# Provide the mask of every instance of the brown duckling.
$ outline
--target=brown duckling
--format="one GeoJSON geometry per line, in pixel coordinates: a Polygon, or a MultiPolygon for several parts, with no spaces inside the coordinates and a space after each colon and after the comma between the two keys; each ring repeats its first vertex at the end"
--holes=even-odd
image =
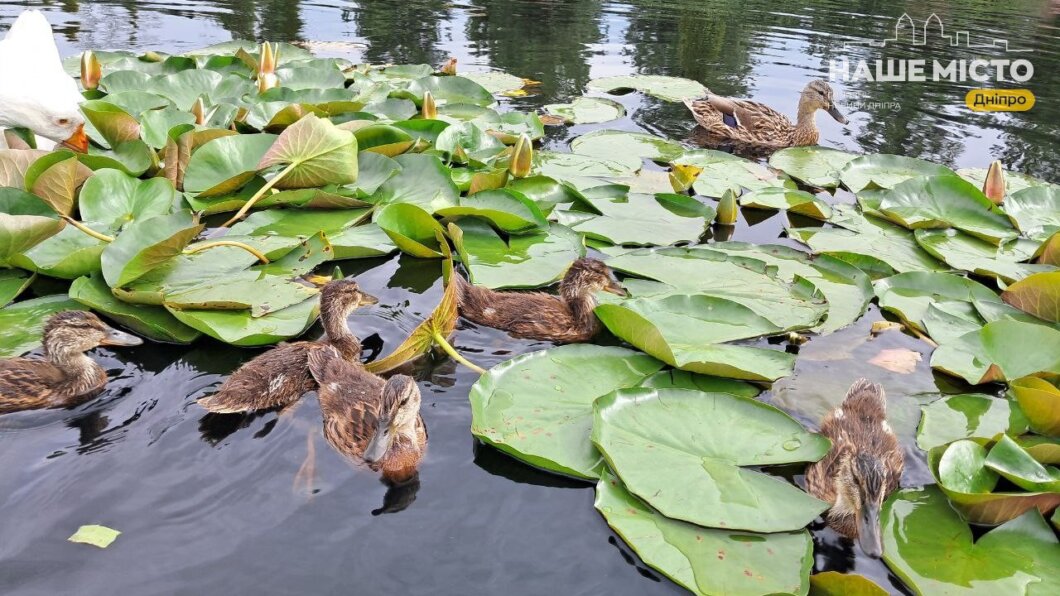
{"type": "Polygon", "coordinates": [[[840,534],[857,540],[864,552],[871,557],[880,558],[883,550],[880,523],[881,508],[887,496],[898,488],[904,466],[903,450],[886,419],[886,401],[883,386],[861,379],[853,384],[842,403],[824,418],[820,432],[833,441],[833,448],[823,459],[809,466],[806,475],[806,486],[809,493],[833,505],[826,516],[829,525],[840,534]]]}
{"type": "Polygon", "coordinates": [[[133,346],[143,344],[140,338],[114,329],[103,323],[95,314],[84,311],[64,311],[52,315],[46,323],[43,332],[44,359],[16,358],[0,360],[0,414],[31,409],[71,407],[87,400],[102,392],[108,379],[105,369],[84,353],[98,346],[133,346]]]}
{"type": "Polygon", "coordinates": [[[425,453],[428,439],[427,430],[420,414],[421,395],[415,380],[405,375],[396,375],[385,380],[365,370],[361,364],[347,361],[331,348],[322,346],[311,351],[308,357],[309,367],[319,385],[318,394],[324,422],[324,434],[329,443],[339,452],[351,458],[364,461],[371,469],[382,472],[384,481],[393,484],[403,484],[416,478],[419,464],[425,453]]]}
{"type": "Polygon", "coordinates": [[[599,330],[600,324],[594,313],[597,304],[594,293],[600,290],[623,296],[627,293],[614,277],[610,268],[600,260],[582,257],[572,264],[560,284],[559,296],[538,292],[502,292],[472,285],[459,275],[454,276],[454,282],[458,284],[459,311],[462,316],[478,324],[505,330],[517,337],[569,343],[589,341],[599,330]]]}
{"type": "Polygon", "coordinates": [[[232,413],[275,408],[292,404],[305,393],[317,387],[308,369],[307,356],[310,348],[323,344],[332,346],[348,361],[358,361],[361,354],[361,342],[350,330],[347,324],[347,315],[358,307],[378,303],[377,299],[361,291],[354,279],[341,279],[328,282],[321,291],[320,298],[321,311],[320,316],[326,335],[316,342],[304,341],[283,344],[256,357],[235,371],[222,385],[217,393],[197,400],[201,406],[213,413],[232,413]]]}
{"type": "Polygon", "coordinates": [[[832,87],[826,82],[820,79],[809,82],[800,95],[797,120],[794,124],[784,115],[764,104],[752,101],[718,96],[708,93],[705,98],[684,100],[698,124],[720,139],[753,146],[779,148],[795,146],[814,145],[819,141],[819,133],[814,119],[817,110],[824,110],[839,123],[846,124],[847,120],[835,106],[832,87]]]}

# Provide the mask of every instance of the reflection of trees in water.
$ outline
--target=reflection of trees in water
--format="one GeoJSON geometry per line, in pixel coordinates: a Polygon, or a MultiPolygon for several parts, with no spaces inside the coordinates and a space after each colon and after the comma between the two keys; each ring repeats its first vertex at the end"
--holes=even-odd
{"type": "Polygon", "coordinates": [[[508,0],[472,0],[474,6],[465,31],[472,44],[471,52],[493,66],[519,76],[535,79],[542,83],[540,90],[543,95],[557,101],[580,94],[590,78],[590,63],[593,53],[591,46],[602,39],[601,3],[595,0],[575,0],[563,2],[515,2],[508,0]]]}
{"type": "Polygon", "coordinates": [[[411,0],[399,2],[384,2],[369,0],[358,3],[357,8],[352,11],[354,29],[357,35],[366,39],[371,46],[364,53],[365,60],[374,63],[423,63],[434,64],[442,62],[448,54],[441,46],[441,24],[450,18],[450,3],[443,0],[411,0]]]}

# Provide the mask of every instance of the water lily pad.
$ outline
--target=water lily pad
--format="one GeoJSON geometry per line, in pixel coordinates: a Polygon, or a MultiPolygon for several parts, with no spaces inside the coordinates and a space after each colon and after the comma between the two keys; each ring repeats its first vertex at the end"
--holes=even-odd
{"type": "Polygon", "coordinates": [[[693,80],[676,77],[657,75],[639,75],[632,75],[605,77],[591,80],[588,84],[588,88],[604,92],[620,92],[626,90],[636,90],[667,101],[679,102],[687,98],[697,98],[705,96],[708,90],[701,84],[693,80]]]}
{"type": "Polygon", "coordinates": [[[956,228],[995,245],[1017,237],[1018,233],[1008,220],[978,188],[957,176],[950,174],[946,175],[914,178],[897,184],[889,191],[883,194],[879,209],[886,217],[908,228],[956,228]]]}
{"type": "Polygon", "coordinates": [[[458,224],[450,224],[449,233],[473,283],[495,289],[504,288],[534,288],[549,285],[560,279],[573,261],[584,255],[584,246],[580,236],[565,226],[553,224],[547,232],[509,236],[506,241],[484,221],[464,220],[458,224]]]}
{"type": "Polygon", "coordinates": [[[426,76],[410,83],[407,90],[419,100],[423,97],[424,92],[430,91],[436,100],[441,103],[460,104],[470,104],[485,107],[492,106],[496,102],[489,90],[473,80],[460,76],[426,76]]]}
{"type": "Polygon", "coordinates": [[[270,234],[292,237],[303,236],[311,236],[320,232],[331,235],[356,225],[365,219],[370,213],[370,209],[346,209],[342,210],[268,210],[255,213],[230,228],[229,235],[260,236],[270,234]]]}
{"type": "Polygon", "coordinates": [[[605,129],[591,132],[573,140],[570,145],[573,153],[608,158],[615,155],[635,156],[641,158],[665,162],[673,161],[684,153],[683,146],[667,139],[644,133],[605,129]]]}
{"type": "Polygon", "coordinates": [[[1016,435],[1026,432],[1029,423],[1020,408],[1012,401],[983,394],[961,394],[944,397],[922,408],[923,413],[917,433],[917,445],[925,451],[963,439],[971,439],[990,440],[1002,433],[1016,435]]]}
{"type": "Polygon", "coordinates": [[[817,146],[785,148],[772,154],[769,159],[769,165],[779,170],[809,186],[831,189],[836,188],[840,182],[840,172],[844,166],[858,155],[838,150],[817,146]]]}
{"type": "Polygon", "coordinates": [[[774,187],[795,189],[795,183],[783,174],[779,174],[760,164],[722,151],[701,149],[686,152],[672,162],[677,165],[691,165],[703,169],[693,185],[693,190],[700,195],[716,198],[720,198],[728,190],[738,196],[746,189],[751,191],[774,187]]]}
{"type": "Polygon", "coordinates": [[[665,517],[631,494],[613,474],[607,471],[597,484],[595,506],[605,518],[608,524],[648,565],[695,594],[807,594],[807,576],[812,565],[812,543],[807,532],[757,534],[729,530],[709,529],[665,517]]]}
{"type": "Polygon", "coordinates": [[[1019,404],[1019,408],[1025,414],[1030,426],[1034,431],[1044,435],[1060,437],[1060,390],[1053,384],[1044,379],[1030,376],[1011,381],[1010,390],[1019,404]]]}
{"type": "MultiPolygon", "coordinates": [[[[1026,188],[1049,184],[1046,182],[1038,179],[1015,171],[1005,169],[1003,171],[1005,183],[1005,195],[1006,197],[1026,188]]],[[[979,188],[983,187],[989,168],[962,168],[955,171],[958,175],[967,180],[979,188]]]]}
{"type": "MultiPolygon", "coordinates": [[[[67,226],[59,232],[20,254],[10,257],[10,264],[19,267],[53,277],[65,279],[73,279],[101,269],[100,256],[106,244],[81,232],[72,226],[67,226]]],[[[100,229],[104,226],[89,222],[85,223],[94,229],[100,229]]]]}
{"type": "Polygon", "coordinates": [[[938,462],[937,473],[939,484],[946,490],[968,494],[991,493],[999,480],[998,474],[985,467],[988,452],[985,447],[976,442],[968,440],[960,440],[951,444],[944,449],[938,462]]]}
{"type": "Polygon", "coordinates": [[[346,229],[328,237],[334,251],[333,258],[336,260],[366,258],[384,256],[395,251],[396,247],[385,232],[377,225],[372,223],[346,229]]]}
{"type": "Polygon", "coordinates": [[[183,344],[191,343],[202,334],[183,324],[162,307],[127,303],[116,298],[99,274],[77,278],[71,285],[69,291],[70,298],[99,313],[140,335],[154,341],[183,344]]]}
{"type": "Polygon", "coordinates": [[[988,594],[1050,594],[1060,589],[1060,550],[1057,546],[1057,539],[1039,512],[1030,511],[975,539],[972,530],[948,504],[945,496],[936,488],[928,487],[923,489],[900,491],[885,504],[882,512],[884,556],[887,566],[918,593],[955,595],[988,594]]]}
{"type": "Polygon", "coordinates": [[[460,76],[471,80],[478,84],[491,93],[497,93],[501,94],[522,89],[527,82],[523,79],[511,74],[500,71],[489,71],[485,72],[474,72],[464,73],[460,76]]]}
{"type": "Polygon", "coordinates": [[[277,136],[269,134],[244,134],[242,135],[223,136],[206,142],[191,155],[182,179],[184,190],[202,197],[223,196],[234,192],[252,180],[257,174],[259,162],[276,141],[277,136]]]}
{"type": "Polygon", "coordinates": [[[18,269],[0,269],[0,308],[7,306],[24,291],[28,288],[35,278],[35,275],[29,272],[18,269]]]}
{"type": "Polygon", "coordinates": [[[605,98],[585,97],[578,97],[570,103],[562,104],[547,104],[543,109],[548,113],[561,118],[568,124],[593,124],[606,122],[620,118],[625,115],[625,108],[619,103],[605,98]]]}
{"type": "Polygon", "coordinates": [[[433,213],[440,208],[457,206],[460,193],[450,177],[448,170],[437,156],[423,154],[406,154],[393,159],[401,168],[400,172],[383,183],[371,199],[379,206],[395,203],[409,203],[420,207],[429,213],[433,213]]]}
{"type": "Polygon", "coordinates": [[[1006,303],[1046,321],[1060,324],[1060,272],[1053,271],[1036,273],[1006,288],[1001,297],[1006,303]]]}
{"type": "Polygon", "coordinates": [[[475,216],[492,222],[498,229],[511,234],[532,233],[547,230],[549,225],[537,205],[525,195],[509,189],[484,190],[461,199],[459,206],[443,208],[437,211],[437,215],[448,218],[466,216],[475,216]]]}
{"type": "Polygon", "coordinates": [[[374,221],[390,238],[393,243],[404,252],[413,256],[423,258],[439,258],[443,256],[439,246],[439,238],[444,238],[443,228],[431,215],[416,205],[409,203],[396,203],[385,206],[375,214],[374,221]]]}
{"type": "Polygon", "coordinates": [[[69,542],[88,544],[102,549],[107,547],[115,541],[121,532],[105,526],[99,525],[82,525],[73,535],[68,538],[69,542]]]}
{"type": "Polygon", "coordinates": [[[720,377],[698,374],[675,369],[670,369],[655,373],[642,382],[641,387],[662,389],[669,388],[688,389],[711,393],[720,392],[748,398],[754,398],[762,392],[757,386],[747,382],[720,377]]]}
{"type": "Polygon", "coordinates": [[[806,431],[797,421],[770,405],[724,393],[707,393],[678,389],[641,389],[620,390],[599,399],[594,405],[593,441],[607,462],[631,492],[668,517],[710,527],[770,532],[801,529],[829,506],[783,480],[748,467],[819,460],[832,446],[825,437],[806,431]]]}
{"type": "Polygon", "coordinates": [[[55,151],[38,159],[25,171],[25,187],[49,205],[59,214],[70,215],[78,199],[78,189],[94,173],[82,164],[71,151],[55,151]]]}
{"type": "Polygon", "coordinates": [[[1026,235],[1039,240],[1044,240],[1060,229],[1060,186],[1054,185],[1031,187],[1014,193],[1005,200],[1004,210],[1014,225],[1026,235]]]}
{"type": "Polygon", "coordinates": [[[124,142],[140,139],[140,124],[134,117],[121,108],[106,101],[91,100],[83,103],[81,108],[86,118],[86,124],[90,124],[98,136],[90,131],[85,131],[98,140],[102,140],[110,147],[114,147],[124,142]]]}
{"type": "MultiPolygon", "coordinates": [[[[664,202],[652,195],[631,194],[616,199],[585,199],[602,215],[572,225],[573,229],[589,237],[606,241],[618,245],[641,246],[662,246],[685,242],[697,242],[711,222],[701,214],[679,213],[670,208],[671,201],[664,202]]],[[[683,197],[694,204],[694,199],[683,197]]]]}
{"type": "Polygon", "coordinates": [[[849,190],[855,193],[876,188],[890,189],[907,180],[914,178],[930,176],[953,175],[952,171],[943,166],[915,158],[896,155],[878,154],[858,157],[848,162],[839,172],[841,183],[849,190]]]}
{"type": "Polygon", "coordinates": [[[1024,239],[1016,239],[999,246],[951,229],[947,230],[920,229],[915,231],[915,239],[924,250],[952,267],[974,273],[981,276],[994,277],[1009,283],[1017,281],[1036,273],[1055,270],[1053,266],[1022,263],[1032,257],[1038,243],[1024,239]]]}
{"type": "Polygon", "coordinates": [[[4,207],[0,215],[0,264],[12,257],[28,250],[59,233],[66,223],[56,217],[51,208],[38,198],[23,191],[13,188],[0,188],[0,206],[4,207]]]}
{"type": "Polygon", "coordinates": [[[315,297],[292,306],[259,317],[253,317],[250,310],[186,310],[168,309],[172,315],[183,323],[221,341],[234,345],[246,347],[268,345],[298,336],[305,332],[316,320],[319,310],[318,301],[315,297]]]}
{"type": "Polygon", "coordinates": [[[195,116],[188,112],[181,111],[174,108],[148,110],[141,115],[140,137],[151,147],[157,149],[163,148],[169,140],[171,130],[180,125],[195,125],[195,116]]]}
{"type": "Polygon", "coordinates": [[[769,187],[747,193],[741,196],[739,201],[742,206],[763,209],[772,209],[783,210],[821,220],[828,220],[832,215],[832,209],[828,204],[815,196],[805,191],[779,187],[769,187]]]}
{"type": "Polygon", "coordinates": [[[1012,439],[1006,435],[1002,435],[998,441],[992,447],[984,463],[986,468],[1002,476],[1015,485],[1032,492],[1047,492],[1060,493],[1060,469],[1052,466],[1045,466],[1038,462],[1012,439]]]}
{"type": "Polygon", "coordinates": [[[932,355],[931,367],[961,378],[972,384],[1009,380],[1041,372],[1060,375],[1060,330],[1043,325],[1010,320],[1002,320],[989,323],[979,330],[964,335],[951,343],[942,344],[932,355]]]}
{"type": "Polygon", "coordinates": [[[354,135],[357,139],[359,151],[368,151],[391,157],[404,153],[414,145],[415,141],[411,135],[399,128],[384,124],[373,124],[354,131],[354,135]]]}
{"type": "Polygon", "coordinates": [[[111,287],[120,287],[134,280],[179,254],[204,228],[190,212],[181,211],[172,214],[156,216],[132,222],[109,244],[103,250],[100,261],[104,278],[111,287]]]}
{"type": "Polygon", "coordinates": [[[60,294],[20,301],[0,309],[0,328],[4,329],[4,333],[0,336],[0,358],[16,357],[41,346],[41,336],[45,322],[54,313],[66,310],[83,310],[80,304],[69,299],[65,294],[60,294]]]}
{"type": "Polygon", "coordinates": [[[276,276],[262,276],[256,271],[247,271],[212,280],[184,289],[166,294],[164,298],[164,306],[172,310],[251,310],[251,316],[256,318],[281,309],[298,304],[317,294],[317,289],[276,276]]]}
{"type": "Polygon", "coordinates": [[[308,188],[332,184],[345,184],[355,182],[358,174],[357,141],[352,133],[340,129],[327,120],[308,114],[283,131],[257,164],[257,169],[261,170],[284,164],[282,179],[274,186],[279,189],[308,188]]]}
{"type": "Polygon", "coordinates": [[[522,355],[494,367],[476,382],[470,393],[472,409],[472,433],[481,440],[527,463],[549,471],[580,478],[598,478],[602,469],[602,458],[590,441],[593,401],[617,389],[635,386],[662,367],[662,363],[648,356],[628,349],[585,344],[564,346],[522,355]]]}
{"type": "Polygon", "coordinates": [[[105,169],[99,171],[85,182],[80,194],[79,209],[82,218],[86,220],[104,222],[109,229],[116,230],[132,222],[156,216],[168,214],[173,208],[177,195],[172,183],[164,178],[155,178],[140,180],[117,170],[105,169]]]}
{"type": "Polygon", "coordinates": [[[1000,302],[1001,300],[993,291],[979,283],[961,276],[947,273],[914,271],[896,275],[876,282],[875,291],[881,308],[899,316],[903,322],[925,332],[923,320],[931,303],[943,301],[961,301],[969,303],[982,302],[1000,302]]]}
{"type": "Polygon", "coordinates": [[[606,158],[570,153],[562,153],[542,150],[534,152],[534,173],[544,176],[551,177],[561,181],[576,177],[592,177],[625,176],[631,174],[641,168],[641,160],[634,156],[612,155],[606,158]]]}

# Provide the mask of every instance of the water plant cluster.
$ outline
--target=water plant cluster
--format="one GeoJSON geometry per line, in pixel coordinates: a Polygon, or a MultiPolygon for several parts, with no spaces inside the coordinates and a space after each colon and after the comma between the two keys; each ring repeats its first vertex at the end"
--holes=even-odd
{"type": "MultiPolygon", "coordinates": [[[[60,309],[87,308],[157,343],[190,343],[204,337],[238,346],[261,346],[300,336],[318,319],[318,287],[338,261],[401,253],[438,261],[450,276],[455,258],[474,284],[507,289],[544,288],[561,278],[569,264],[592,248],[622,277],[630,297],[601,296],[596,315],[622,346],[586,344],[557,347],[522,355],[486,371],[471,391],[474,436],[536,468],[597,482],[596,508],[646,563],[693,592],[707,594],[807,593],[812,589],[882,591],[864,578],[828,573],[810,577],[814,547],[806,527],[828,507],[769,467],[818,461],[831,445],[784,412],[755,399],[763,386],[791,374],[797,356],[782,345],[851,326],[875,300],[910,332],[936,345],[930,366],[982,392],[946,396],[926,406],[917,437],[939,485],[895,494],[884,509],[885,561],[911,588],[922,593],[955,592],[974,586],[999,593],[1051,593],[1060,588],[1060,548],[1045,516],[1060,500],[1060,186],[1007,171],[959,170],[899,155],[858,155],[814,146],[782,150],[763,163],[638,132],[601,129],[573,139],[568,153],[535,148],[547,125],[603,123],[622,116],[625,108],[602,94],[632,88],[670,102],[703,94],[699,82],[656,76],[611,77],[589,83],[594,95],[549,105],[541,115],[501,109],[497,95],[517,95],[532,82],[504,73],[456,74],[453,65],[361,65],[313,56],[300,48],[232,42],[181,55],[95,52],[68,63],[84,86],[89,153],[36,151],[31,137],[8,134],[13,149],[0,150],[0,311],[0,355],[11,357],[37,348],[43,320],[60,309]],[[788,228],[788,235],[809,249],[721,241],[742,208],[786,211],[819,225],[788,228]],[[39,276],[61,292],[18,300],[39,276]],[[973,542],[970,523],[998,526],[973,542]],[[713,224],[714,242],[702,241],[713,224]]],[[[383,372],[438,345],[456,359],[476,368],[448,344],[458,313],[452,283],[438,307],[402,345],[368,367],[383,372]]]]}

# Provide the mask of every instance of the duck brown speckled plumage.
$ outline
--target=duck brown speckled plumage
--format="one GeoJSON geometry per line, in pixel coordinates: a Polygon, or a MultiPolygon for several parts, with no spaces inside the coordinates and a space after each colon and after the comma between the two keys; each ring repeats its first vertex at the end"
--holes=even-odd
{"type": "Polygon", "coordinates": [[[416,478],[419,464],[426,450],[428,438],[426,427],[420,415],[421,394],[413,378],[403,375],[396,375],[385,380],[367,371],[361,364],[347,361],[333,349],[323,346],[311,351],[308,356],[309,369],[319,385],[318,394],[324,422],[324,435],[333,448],[350,458],[362,461],[374,470],[381,471],[384,481],[393,484],[403,484],[416,478]]]}
{"type": "Polygon", "coordinates": [[[614,278],[611,269],[600,260],[582,257],[573,263],[561,281],[558,296],[539,292],[503,292],[472,285],[459,275],[453,276],[457,285],[460,315],[476,323],[504,330],[517,337],[568,343],[589,341],[599,330],[600,324],[593,311],[596,306],[595,291],[605,291],[623,296],[627,293],[614,278]]]}
{"type": "Polygon", "coordinates": [[[88,400],[101,392],[108,381],[106,370],[84,353],[100,345],[130,346],[142,344],[141,339],[106,326],[95,314],[84,311],[65,311],[51,315],[43,330],[44,359],[16,358],[0,360],[0,414],[32,409],[70,407],[88,400]]]}
{"type": "Polygon", "coordinates": [[[332,346],[348,361],[358,361],[361,353],[361,341],[349,330],[346,319],[349,313],[360,306],[377,303],[376,299],[360,290],[356,282],[350,278],[327,282],[320,294],[321,311],[320,316],[326,335],[316,342],[304,341],[283,344],[256,357],[238,369],[226,380],[215,394],[199,399],[198,403],[212,413],[233,413],[282,407],[295,402],[305,393],[317,387],[308,368],[307,359],[310,349],[324,344],[332,346]]]}
{"type": "Polygon", "coordinates": [[[815,145],[820,138],[815,119],[816,110],[824,110],[842,125],[848,122],[835,106],[832,88],[824,80],[813,80],[805,87],[800,96],[797,119],[794,124],[783,114],[761,103],[752,101],[718,96],[708,93],[705,98],[685,100],[697,123],[719,139],[756,147],[775,149],[796,146],[815,145]]]}
{"type": "Polygon", "coordinates": [[[807,492],[833,505],[826,515],[828,525],[844,536],[857,540],[866,554],[877,558],[882,555],[882,542],[879,516],[883,502],[899,485],[904,466],[904,455],[897,438],[886,420],[886,400],[883,387],[861,378],[852,385],[842,403],[824,418],[820,432],[834,442],[831,451],[821,460],[808,466],[806,477],[807,492]]]}

